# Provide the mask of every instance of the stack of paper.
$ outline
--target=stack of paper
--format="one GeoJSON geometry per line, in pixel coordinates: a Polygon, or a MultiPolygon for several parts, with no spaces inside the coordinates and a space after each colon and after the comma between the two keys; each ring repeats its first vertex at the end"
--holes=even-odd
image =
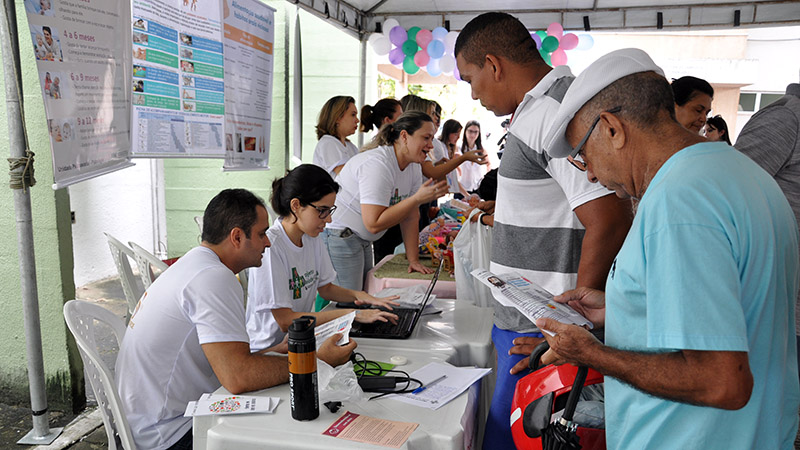
{"type": "Polygon", "coordinates": [[[216,415],[260,413],[273,413],[278,405],[280,399],[276,397],[243,396],[233,395],[215,395],[207,393],[202,395],[200,400],[189,402],[185,412],[184,417],[216,415]]]}
{"type": "Polygon", "coordinates": [[[388,397],[407,403],[435,410],[452,400],[465,391],[474,383],[491,371],[490,369],[463,367],[459,368],[446,363],[433,362],[412,373],[411,377],[421,381],[424,389],[418,389],[411,393],[393,395],[388,397]]]}

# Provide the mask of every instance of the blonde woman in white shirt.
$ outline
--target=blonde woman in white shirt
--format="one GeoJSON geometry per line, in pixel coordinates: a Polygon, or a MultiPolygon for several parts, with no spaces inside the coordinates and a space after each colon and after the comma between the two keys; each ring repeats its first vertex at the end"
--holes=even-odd
{"type": "MultiPolygon", "coordinates": [[[[264,251],[261,267],[251,268],[249,272],[248,299],[246,313],[251,352],[285,350],[275,346],[284,345],[287,331],[293,320],[304,315],[315,315],[318,325],[354,311],[353,309],[337,309],[330,311],[313,312],[317,292],[326,300],[357,305],[376,305],[391,310],[397,297],[377,298],[362,291],[344,288],[333,283],[336,277],[324,242],[318,237],[331,219],[339,186],[326,171],[312,164],[303,164],[292,170],[284,177],[274,181],[272,187],[271,206],[280,216],[266,232],[272,245],[264,251]]],[[[377,309],[356,310],[356,322],[396,321],[397,315],[377,309]]]]}
{"type": "Polygon", "coordinates": [[[337,214],[323,234],[337,277],[337,285],[356,290],[362,290],[366,273],[374,265],[371,243],[381,237],[388,228],[400,224],[409,264],[408,272],[432,273],[432,269],[420,263],[418,252],[418,234],[419,206],[446,194],[447,186],[445,181],[435,183],[431,180],[424,182],[420,167],[433,147],[435,130],[433,121],[427,114],[415,111],[401,115],[394,123],[383,126],[377,136],[367,147],[372,149],[363,152],[348,161],[337,179],[342,188],[336,200],[337,214]]]}
{"type": "Polygon", "coordinates": [[[321,109],[316,127],[318,142],[313,155],[313,163],[328,171],[334,179],[347,161],[358,153],[358,148],[346,138],[355,133],[359,124],[358,113],[353,97],[347,96],[335,96],[328,100],[321,109]]]}

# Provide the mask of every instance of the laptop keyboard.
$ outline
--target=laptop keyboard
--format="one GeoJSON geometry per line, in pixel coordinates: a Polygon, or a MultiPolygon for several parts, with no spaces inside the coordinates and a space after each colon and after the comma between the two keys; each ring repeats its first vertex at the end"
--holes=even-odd
{"type": "Polygon", "coordinates": [[[368,324],[359,324],[359,329],[363,332],[390,334],[397,333],[401,330],[407,330],[413,320],[414,316],[417,311],[416,309],[402,309],[396,308],[390,311],[398,316],[398,323],[394,324],[390,322],[375,322],[368,324]]]}

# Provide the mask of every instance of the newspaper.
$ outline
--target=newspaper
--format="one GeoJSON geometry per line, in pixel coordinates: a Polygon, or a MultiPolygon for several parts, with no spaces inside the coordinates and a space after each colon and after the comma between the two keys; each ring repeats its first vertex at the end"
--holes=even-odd
{"type": "Polygon", "coordinates": [[[516,273],[512,272],[497,275],[482,269],[477,269],[470,273],[480,281],[489,287],[495,299],[503,305],[516,308],[532,322],[542,318],[549,318],[560,322],[593,328],[593,324],[580,314],[567,305],[555,302],[552,294],[516,273]]]}
{"type": "Polygon", "coordinates": [[[341,333],[342,336],[337,343],[337,345],[342,346],[346,345],[350,342],[349,335],[356,313],[352,312],[315,327],[316,350],[319,350],[323,343],[332,336],[337,333],[341,333]]]}

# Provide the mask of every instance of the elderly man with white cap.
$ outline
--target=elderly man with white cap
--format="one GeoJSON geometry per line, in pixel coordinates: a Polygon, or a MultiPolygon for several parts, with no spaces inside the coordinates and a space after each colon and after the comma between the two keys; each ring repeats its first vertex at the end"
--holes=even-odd
{"type": "Polygon", "coordinates": [[[603,56],[578,76],[564,98],[548,137],[550,156],[568,158],[593,181],[614,190],[618,196],[640,199],[632,228],[611,269],[604,292],[581,287],[557,297],[583,313],[598,326],[605,326],[605,344],[595,339],[586,329],[549,320],[536,321],[539,327],[556,334],[547,338],[552,348],[542,361],[591,366],[606,375],[606,428],[608,448],[674,448],[711,449],[792,448],[798,424],[797,410],[800,403],[794,333],[794,301],[798,288],[798,230],[793,213],[779,187],[765,171],[724,142],[709,142],[684,128],[676,121],[671,90],[660,68],[640,49],[623,49],[603,56]]]}

